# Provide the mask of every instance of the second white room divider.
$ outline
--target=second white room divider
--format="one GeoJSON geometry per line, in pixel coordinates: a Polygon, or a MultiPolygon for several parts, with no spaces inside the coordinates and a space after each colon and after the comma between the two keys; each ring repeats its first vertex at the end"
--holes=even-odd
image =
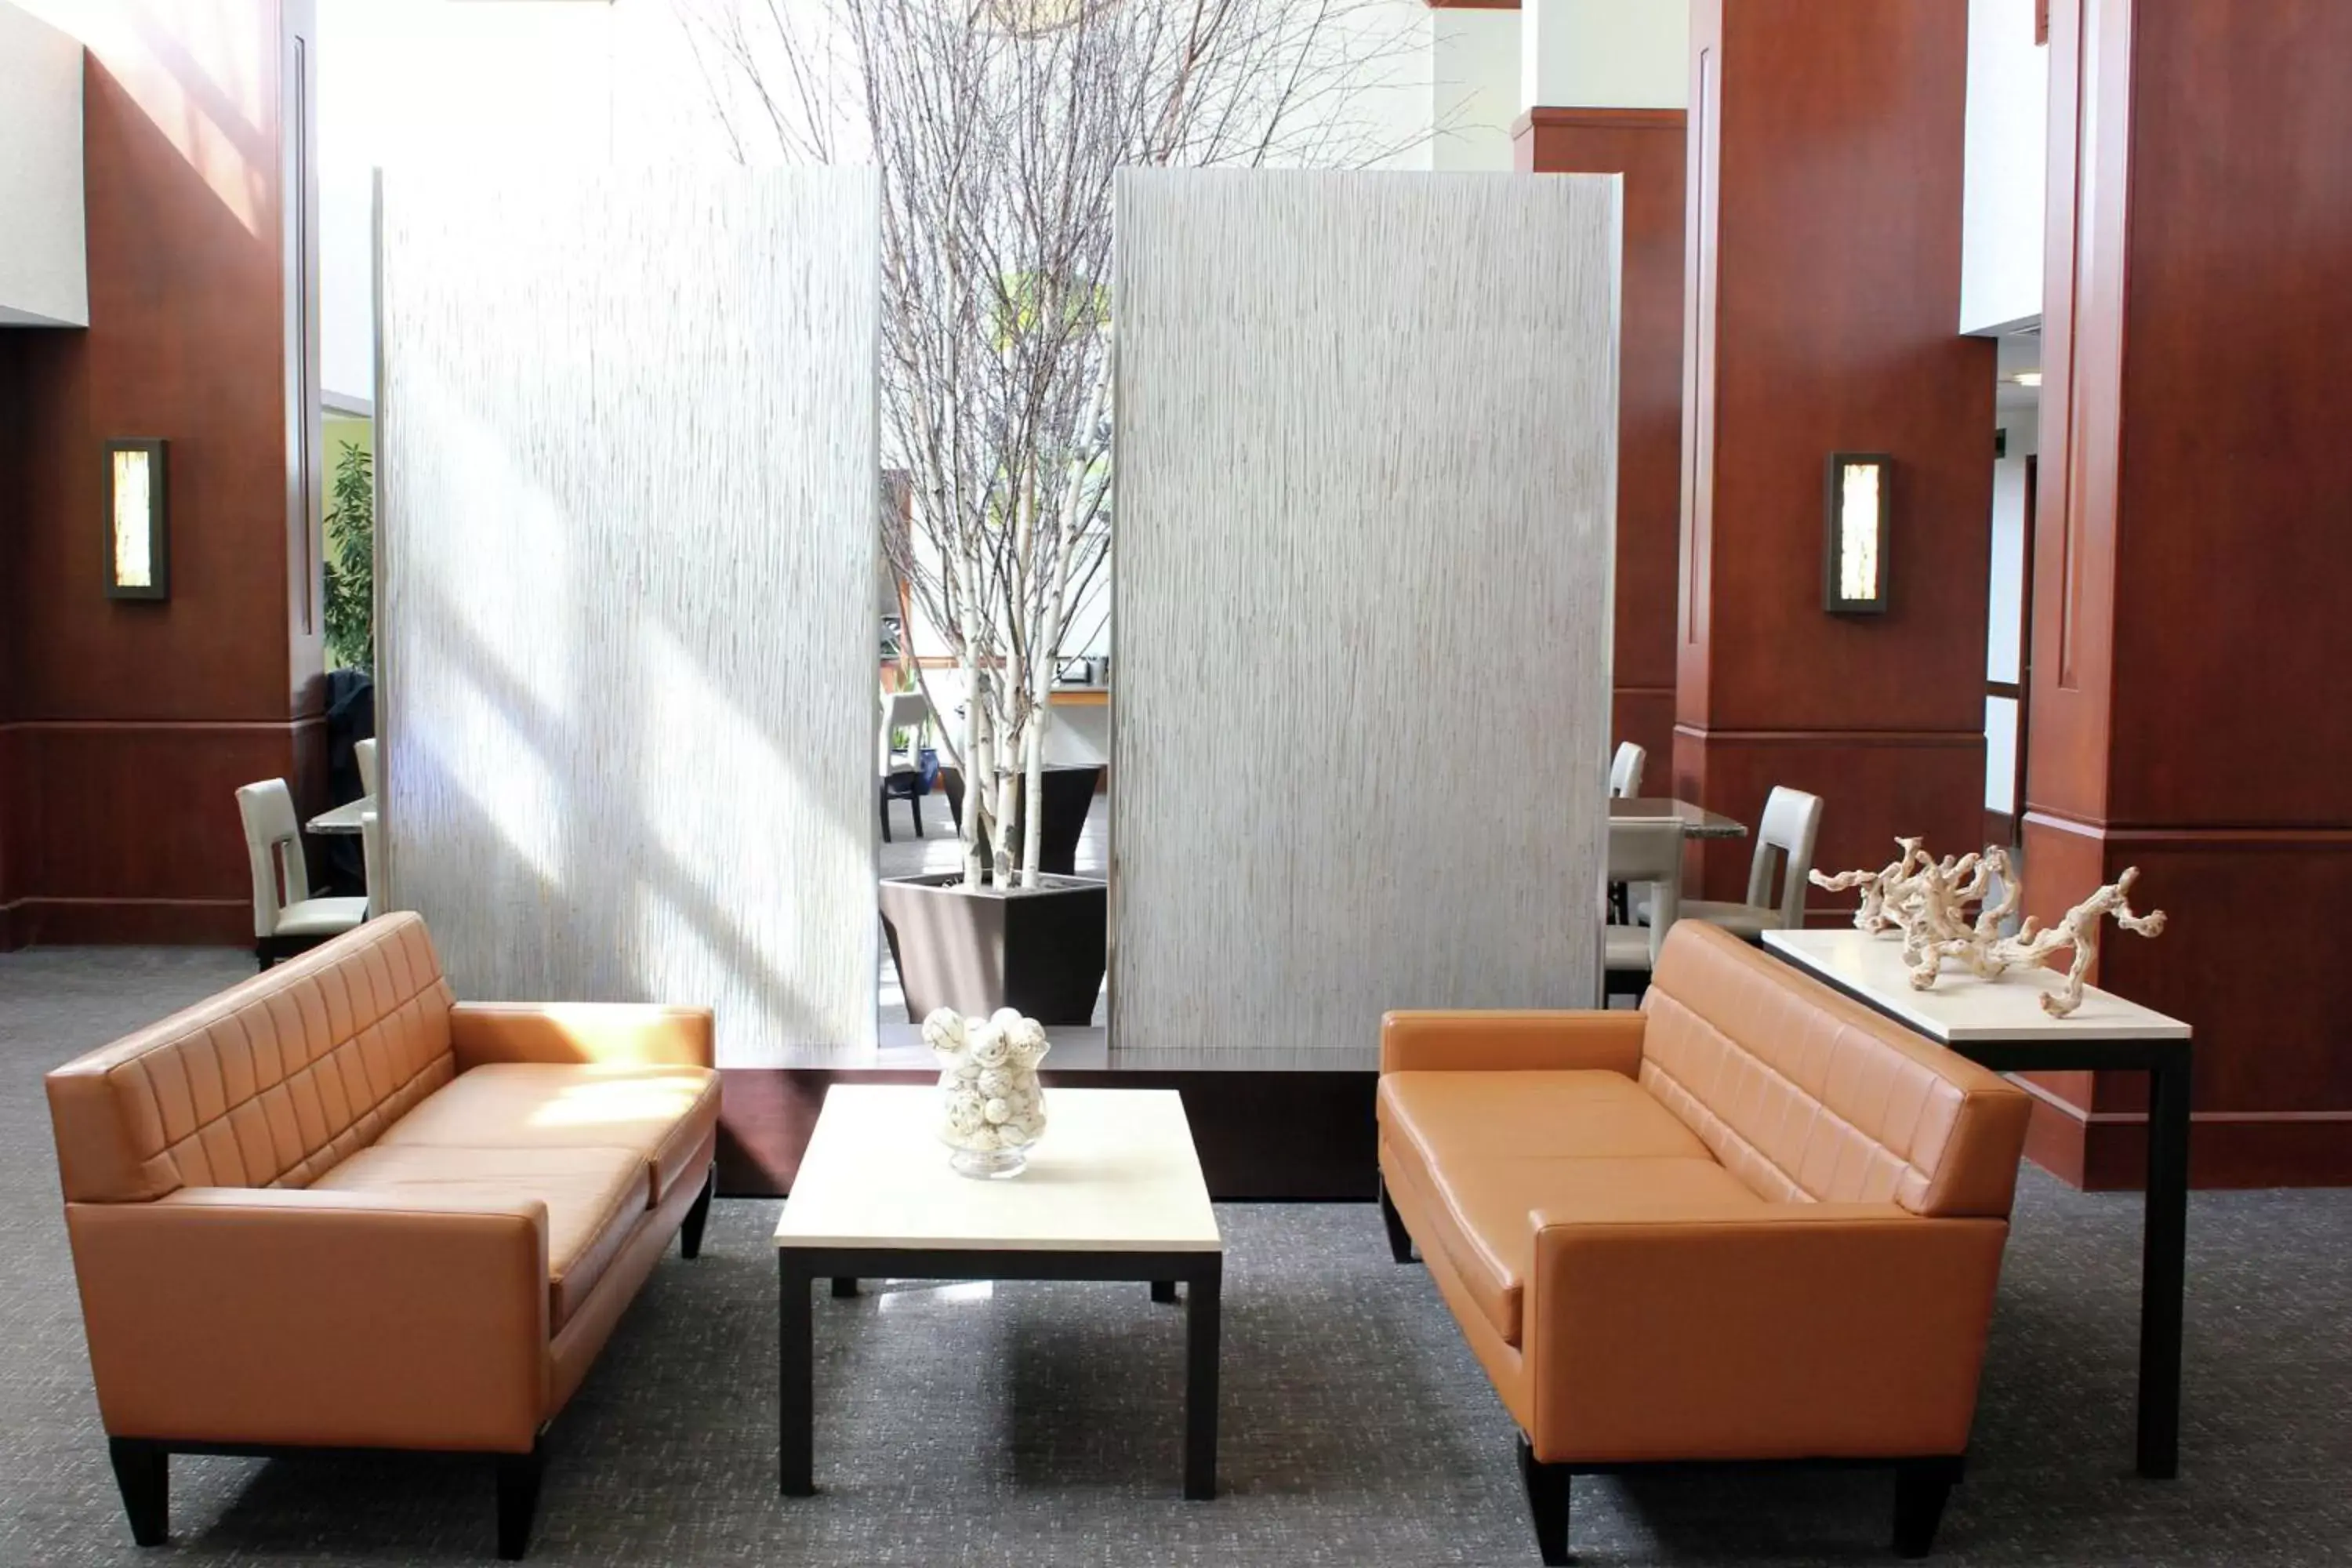
{"type": "Polygon", "coordinates": [[[1598,992],[1605,848],[1615,492],[1619,182],[1585,176],[1138,171],[1123,174],[1118,197],[1112,1047],[1118,1051],[1329,1052],[1374,1046],[1381,1012],[1399,1007],[1592,1005],[1598,992]]]}
{"type": "Polygon", "coordinates": [[[876,1007],[875,822],[877,188],[870,171],[386,174],[379,195],[380,711],[393,902],[425,913],[458,994],[480,999],[653,1000],[715,1006],[723,1065],[772,1065],[795,1046],[871,1046],[876,1007]]]}

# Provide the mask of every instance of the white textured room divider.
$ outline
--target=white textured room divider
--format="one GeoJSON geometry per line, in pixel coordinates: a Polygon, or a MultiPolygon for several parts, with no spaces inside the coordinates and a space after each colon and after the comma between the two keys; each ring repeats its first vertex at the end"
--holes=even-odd
{"type": "Polygon", "coordinates": [[[383,176],[379,201],[379,701],[393,901],[425,913],[457,993],[467,997],[654,1000],[714,1005],[724,1065],[772,1064],[795,1046],[870,1046],[876,1034],[875,795],[877,195],[870,172],[668,172],[383,176]]]}
{"type": "Polygon", "coordinates": [[[1376,1045],[1379,1015],[1396,1007],[1591,1005],[1598,993],[1609,741],[1616,416],[1617,181],[1600,177],[1146,171],[1123,174],[1118,210],[1112,1047],[1326,1051],[1376,1045]]]}

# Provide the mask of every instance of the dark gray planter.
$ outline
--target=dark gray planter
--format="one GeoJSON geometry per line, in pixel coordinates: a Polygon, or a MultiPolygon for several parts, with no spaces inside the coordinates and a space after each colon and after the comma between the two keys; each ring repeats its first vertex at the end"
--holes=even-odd
{"type": "Polygon", "coordinates": [[[879,909],[912,1023],[942,1006],[982,1016],[1007,1005],[1048,1026],[1090,1025],[1107,965],[1108,885],[1102,880],[1050,875],[1039,889],[964,889],[960,872],[880,880],[879,909]]]}

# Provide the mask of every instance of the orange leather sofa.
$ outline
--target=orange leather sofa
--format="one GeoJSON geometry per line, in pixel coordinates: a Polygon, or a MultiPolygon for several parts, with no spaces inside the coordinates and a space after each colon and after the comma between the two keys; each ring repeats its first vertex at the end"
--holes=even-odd
{"type": "Polygon", "coordinates": [[[694,1257],[712,1193],[719,1095],[708,1010],[640,1006],[455,1004],[422,921],[395,913],[49,1074],[47,1083],[96,1392],[134,1538],[144,1546],[165,1539],[169,1454],[268,1453],[310,1447],[463,1451],[496,1457],[499,1553],[522,1555],[539,1489],[541,1434],[574,1392],[676,1231],[694,1257]]]}
{"type": "Polygon", "coordinates": [[[1383,1211],[1399,1262],[1414,1246],[1523,1436],[1520,1455],[1544,1563],[1568,1563],[1570,1476],[1658,1464],[1776,1461],[1886,1462],[1896,1467],[1895,1548],[1924,1556],[1967,1445],[2030,1103],[2019,1089],[1701,921],[1673,928],[1640,1012],[1394,1012],[1384,1018],[1378,1110],[1383,1211]]]}

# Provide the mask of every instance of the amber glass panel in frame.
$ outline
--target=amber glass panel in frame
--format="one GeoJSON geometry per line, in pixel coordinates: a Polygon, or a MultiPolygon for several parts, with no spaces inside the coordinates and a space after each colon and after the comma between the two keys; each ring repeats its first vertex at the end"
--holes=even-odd
{"type": "Polygon", "coordinates": [[[1881,614],[1887,606],[1887,562],[1891,458],[1884,453],[1834,453],[1828,461],[1826,486],[1826,534],[1824,552],[1824,609],[1832,614],[1881,614]]]}
{"type": "Polygon", "coordinates": [[[113,440],[106,443],[105,584],[109,598],[162,600],[169,595],[168,489],[165,443],[159,439],[113,440]]]}

